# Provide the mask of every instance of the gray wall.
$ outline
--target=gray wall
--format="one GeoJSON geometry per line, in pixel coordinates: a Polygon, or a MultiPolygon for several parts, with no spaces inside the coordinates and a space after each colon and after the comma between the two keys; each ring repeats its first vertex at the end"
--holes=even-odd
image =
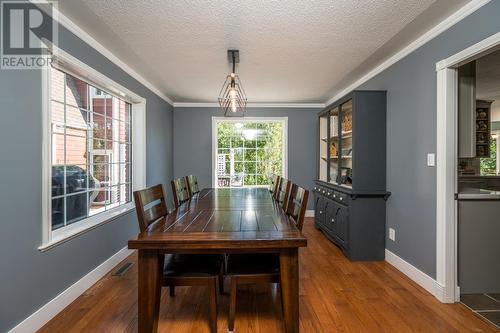
{"type": "MultiPolygon", "coordinates": [[[[212,135],[211,120],[213,116],[223,116],[219,108],[183,108],[175,107],[174,112],[174,176],[179,177],[189,174],[197,175],[201,187],[211,187],[212,157],[212,135]]],[[[279,117],[288,117],[288,177],[296,183],[309,189],[313,186],[313,180],[317,178],[316,156],[317,132],[317,114],[321,109],[281,108],[249,108],[246,117],[258,116],[279,117]]],[[[312,209],[312,194],[311,192],[308,209],[312,209]]]]}
{"type": "MultiPolygon", "coordinates": [[[[0,333],[9,330],[122,248],[127,245],[127,240],[137,234],[138,230],[135,213],[130,213],[43,253],[36,250],[42,241],[41,202],[41,153],[40,146],[42,137],[41,92],[41,72],[34,70],[0,71],[0,220],[0,333]]],[[[115,81],[147,99],[147,184],[166,183],[172,178],[172,138],[173,108],[130,76],[66,30],[60,28],[60,47],[115,81]]]]}
{"type": "Polygon", "coordinates": [[[436,274],[436,170],[426,166],[426,153],[436,151],[436,62],[454,54],[500,31],[500,1],[492,1],[442,34],[358,88],[360,89],[382,89],[388,91],[387,129],[387,189],[393,193],[387,204],[387,228],[392,227],[396,229],[396,243],[386,239],[386,248],[434,278],[436,274]]]}

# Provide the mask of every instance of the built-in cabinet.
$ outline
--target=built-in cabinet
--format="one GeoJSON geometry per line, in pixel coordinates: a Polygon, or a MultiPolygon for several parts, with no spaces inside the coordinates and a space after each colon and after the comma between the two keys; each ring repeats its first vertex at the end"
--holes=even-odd
{"type": "Polygon", "coordinates": [[[491,140],[491,107],[492,101],[477,100],[476,103],[475,114],[476,112],[475,123],[475,131],[474,131],[476,138],[475,142],[476,146],[476,157],[484,157],[489,158],[491,154],[490,148],[491,140]]]}
{"type": "Polygon", "coordinates": [[[476,62],[474,61],[460,67],[458,70],[458,130],[459,134],[458,139],[458,152],[459,158],[488,158],[491,154],[490,150],[491,136],[491,107],[492,101],[477,99],[477,83],[476,62]]]}
{"type": "Polygon", "coordinates": [[[314,188],[315,212],[315,224],[327,237],[341,248],[350,260],[383,260],[385,255],[385,204],[389,194],[386,190],[386,91],[354,91],[330,106],[319,114],[319,131],[318,178],[314,188]]]}

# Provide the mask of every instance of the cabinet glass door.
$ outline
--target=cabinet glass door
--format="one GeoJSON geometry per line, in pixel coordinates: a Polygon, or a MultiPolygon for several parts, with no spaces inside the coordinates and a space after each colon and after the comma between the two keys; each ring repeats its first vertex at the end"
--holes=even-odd
{"type": "Polygon", "coordinates": [[[339,176],[338,178],[339,166],[340,143],[339,130],[339,123],[340,117],[339,108],[337,107],[330,111],[329,124],[330,133],[329,134],[329,165],[329,182],[331,183],[338,184],[339,176]]]}
{"type": "Polygon", "coordinates": [[[328,137],[328,113],[324,113],[326,114],[320,116],[319,121],[319,130],[320,134],[319,141],[320,152],[319,161],[319,174],[318,176],[320,181],[328,182],[328,177],[328,137]]]}
{"type": "Polygon", "coordinates": [[[341,105],[341,125],[340,160],[340,168],[339,183],[344,186],[351,187],[353,182],[352,164],[353,154],[354,156],[353,147],[353,104],[351,99],[349,101],[341,105]]]}

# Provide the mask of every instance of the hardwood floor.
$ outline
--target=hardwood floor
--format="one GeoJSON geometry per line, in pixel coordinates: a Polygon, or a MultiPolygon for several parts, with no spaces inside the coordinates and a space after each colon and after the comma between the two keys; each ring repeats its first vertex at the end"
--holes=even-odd
{"type": "MultiPolygon", "coordinates": [[[[309,217],[304,224],[304,233],[308,239],[308,248],[300,248],[300,328],[303,333],[318,332],[498,332],[495,327],[479,318],[461,304],[443,304],[390,265],[384,262],[351,263],[341,254],[340,250],[328,241],[313,225],[313,221],[309,217]]],[[[43,327],[39,332],[137,332],[137,254],[125,259],[135,264],[121,277],[115,277],[110,273],[43,327]]],[[[201,287],[177,287],[175,299],[169,297],[167,288],[163,288],[158,332],[195,333],[209,332],[208,317],[209,306],[208,289],[201,287]]],[[[236,315],[235,332],[269,333],[282,331],[280,298],[275,285],[257,285],[253,286],[243,286],[239,289],[236,315]]],[[[227,332],[228,295],[219,298],[218,332],[227,332]]]]}

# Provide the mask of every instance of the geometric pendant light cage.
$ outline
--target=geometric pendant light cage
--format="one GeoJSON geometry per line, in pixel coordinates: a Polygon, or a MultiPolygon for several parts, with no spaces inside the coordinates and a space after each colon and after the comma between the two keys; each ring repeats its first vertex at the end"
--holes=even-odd
{"type": "Polygon", "coordinates": [[[245,115],[247,104],[247,98],[239,77],[235,71],[236,67],[236,63],[239,63],[239,50],[228,50],[228,59],[232,65],[232,72],[227,76],[219,94],[218,100],[221,109],[226,117],[242,117],[245,115]]]}

